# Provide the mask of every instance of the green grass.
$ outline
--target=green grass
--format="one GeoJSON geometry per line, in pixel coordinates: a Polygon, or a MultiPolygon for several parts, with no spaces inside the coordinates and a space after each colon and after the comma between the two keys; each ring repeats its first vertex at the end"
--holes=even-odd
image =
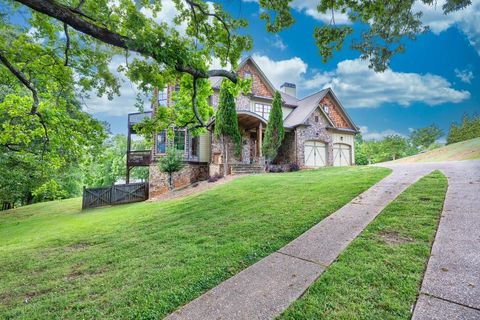
{"type": "Polygon", "coordinates": [[[351,167],[245,177],[217,187],[207,192],[182,199],[153,203],[139,203],[80,212],[80,199],[75,199],[38,204],[0,213],[0,318],[51,319],[103,319],[116,318],[155,319],[164,316],[250,265],[281,247],[330,214],[388,174],[390,170],[382,168],[351,167]]]}
{"type": "Polygon", "coordinates": [[[279,319],[410,319],[412,307],[416,300],[441,213],[448,180],[437,170],[411,186],[387,207],[382,212],[349,246],[313,285],[308,290],[303,297],[290,306],[279,319]]]}
{"type": "Polygon", "coordinates": [[[469,160],[480,159],[480,137],[478,138],[472,139],[452,144],[436,149],[420,154],[400,159],[395,161],[400,163],[421,162],[455,161],[456,160],[469,160]]]}

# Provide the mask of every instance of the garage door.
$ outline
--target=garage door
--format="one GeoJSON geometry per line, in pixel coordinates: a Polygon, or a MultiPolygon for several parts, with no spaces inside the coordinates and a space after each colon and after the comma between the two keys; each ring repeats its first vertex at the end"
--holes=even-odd
{"type": "Polygon", "coordinates": [[[318,141],[306,141],[304,145],[304,150],[305,166],[312,167],[318,167],[325,166],[327,157],[326,156],[326,147],[325,143],[318,141]]]}
{"type": "Polygon", "coordinates": [[[337,143],[333,145],[334,166],[347,166],[351,165],[351,146],[349,145],[337,143]]]}

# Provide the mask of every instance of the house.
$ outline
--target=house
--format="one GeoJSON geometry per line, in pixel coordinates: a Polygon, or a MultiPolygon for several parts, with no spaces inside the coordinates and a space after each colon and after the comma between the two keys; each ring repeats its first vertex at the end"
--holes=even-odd
{"type": "MultiPolygon", "coordinates": [[[[326,166],[344,166],[354,164],[354,137],[358,129],[332,90],[327,88],[303,98],[297,98],[296,85],[291,83],[284,83],[280,88],[285,131],[285,137],[273,165],[287,171],[292,164],[296,164],[301,168],[316,168],[326,166]]],[[[241,94],[236,100],[239,129],[241,133],[241,156],[229,158],[228,173],[259,172],[264,171],[265,163],[261,148],[263,136],[267,125],[274,94],[276,90],[270,81],[250,56],[240,64],[238,71],[239,77],[252,79],[252,89],[250,94],[246,95],[241,94]]],[[[174,141],[167,141],[166,132],[155,134],[155,146],[149,162],[139,154],[129,153],[128,159],[138,158],[137,164],[143,162],[150,165],[150,195],[155,196],[167,191],[167,176],[158,170],[155,160],[162,156],[168,144],[173,144],[178,149],[184,152],[185,168],[174,176],[174,186],[181,187],[216,174],[223,174],[223,162],[220,143],[212,134],[215,123],[214,117],[208,124],[209,131],[197,137],[193,137],[185,130],[177,130],[174,141]]],[[[210,79],[214,92],[209,101],[215,110],[218,106],[220,85],[223,78],[215,77],[210,79]]],[[[163,99],[167,108],[171,103],[171,93],[175,90],[175,86],[169,86],[163,99]]],[[[147,115],[143,113],[130,115],[139,119],[147,115]]],[[[233,155],[234,145],[229,145],[229,154],[233,155]]],[[[135,165],[134,160],[129,166],[135,165]]],[[[127,169],[130,164],[127,159],[127,169]]],[[[131,119],[129,115],[129,129],[131,119]]]]}

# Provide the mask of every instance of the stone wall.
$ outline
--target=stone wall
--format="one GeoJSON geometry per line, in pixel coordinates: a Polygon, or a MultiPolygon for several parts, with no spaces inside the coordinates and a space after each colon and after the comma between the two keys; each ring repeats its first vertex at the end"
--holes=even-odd
{"type": "Polygon", "coordinates": [[[272,161],[272,164],[276,164],[278,165],[282,164],[289,165],[292,163],[296,163],[295,154],[295,134],[292,130],[292,132],[285,132],[285,134],[283,142],[278,151],[277,157],[272,161]]]}
{"type": "MultiPolygon", "coordinates": [[[[195,182],[205,180],[208,178],[208,164],[203,164],[187,163],[183,169],[179,172],[173,174],[173,182],[174,188],[178,188],[182,187],[187,186],[195,182]]],[[[149,198],[152,198],[169,191],[168,184],[168,174],[160,171],[156,163],[152,163],[149,168],[149,198]]]]}
{"type": "Polygon", "coordinates": [[[333,146],[331,133],[327,131],[326,127],[328,122],[324,115],[317,108],[306,121],[306,125],[304,127],[303,125],[296,128],[297,138],[297,156],[298,160],[297,164],[301,167],[305,167],[304,150],[304,142],[309,140],[313,140],[320,141],[325,143],[327,147],[327,165],[329,166],[333,165],[333,146]],[[318,122],[315,120],[318,119],[318,122]]]}

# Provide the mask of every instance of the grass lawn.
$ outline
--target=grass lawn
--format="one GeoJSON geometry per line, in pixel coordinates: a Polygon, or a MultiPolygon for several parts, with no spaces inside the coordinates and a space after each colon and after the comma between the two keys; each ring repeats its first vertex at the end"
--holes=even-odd
{"type": "Polygon", "coordinates": [[[455,143],[420,154],[407,157],[399,159],[393,162],[401,163],[420,162],[452,161],[461,160],[469,160],[480,159],[480,137],[477,138],[455,143]]]}
{"type": "Polygon", "coordinates": [[[279,319],[410,319],[412,308],[417,298],[442,209],[448,180],[437,170],[410,187],[388,206],[381,213],[349,246],[315,283],[311,286],[303,297],[290,306],[279,319]]]}
{"type": "Polygon", "coordinates": [[[111,318],[155,319],[164,316],[250,265],[281,247],[330,214],[388,174],[390,169],[370,167],[351,167],[253,176],[241,178],[203,193],[182,199],[153,203],[139,203],[80,212],[80,199],[74,199],[33,205],[0,213],[0,318],[50,319],[111,318]]]}

